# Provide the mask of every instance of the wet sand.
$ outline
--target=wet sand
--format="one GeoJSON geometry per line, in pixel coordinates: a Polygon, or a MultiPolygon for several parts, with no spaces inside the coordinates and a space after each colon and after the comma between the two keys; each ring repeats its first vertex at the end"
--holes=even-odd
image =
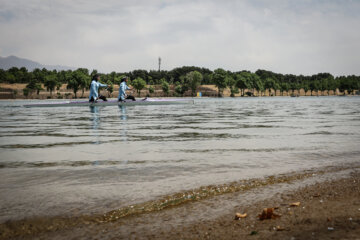
{"type": "Polygon", "coordinates": [[[148,211],[131,211],[132,208],[141,208],[141,206],[134,206],[126,211],[122,209],[112,211],[101,216],[82,216],[69,218],[63,217],[41,217],[10,222],[0,223],[0,239],[360,239],[360,166],[356,165],[344,167],[336,167],[270,177],[265,180],[258,179],[221,186],[227,189],[217,194],[196,194],[207,189],[211,192],[212,187],[204,187],[193,191],[194,196],[183,202],[175,201],[174,204],[159,205],[159,200],[147,204],[154,206],[165,206],[158,209],[154,207],[148,211]],[[280,216],[275,219],[259,220],[258,216],[264,208],[275,208],[274,212],[280,216]],[[236,212],[247,213],[247,218],[234,219],[236,212]],[[292,207],[288,205],[294,202],[300,202],[299,206],[292,207]]]}

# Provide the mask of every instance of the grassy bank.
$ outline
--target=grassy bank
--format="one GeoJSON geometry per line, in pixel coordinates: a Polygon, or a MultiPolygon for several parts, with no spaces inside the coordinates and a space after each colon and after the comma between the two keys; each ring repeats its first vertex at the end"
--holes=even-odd
{"type": "MultiPolygon", "coordinates": [[[[60,88],[50,93],[49,91],[43,90],[38,92],[34,91],[27,94],[23,92],[27,84],[10,84],[0,83],[0,99],[71,99],[75,98],[75,94],[71,89],[67,89],[67,85],[63,84],[60,88]]],[[[263,92],[259,92],[255,90],[245,89],[244,92],[253,96],[341,96],[359,94],[356,92],[348,93],[347,91],[343,92],[330,90],[328,91],[309,91],[305,92],[304,89],[296,90],[292,91],[292,90],[280,92],[280,90],[267,89],[263,92]]],[[[160,85],[153,85],[154,91],[152,94],[148,91],[149,86],[145,89],[141,91],[139,96],[135,91],[133,95],[137,97],[143,97],[147,96],[154,97],[180,97],[180,95],[176,94],[174,85],[170,85],[169,95],[164,93],[160,85]]],[[[201,92],[204,97],[218,97],[218,88],[214,85],[202,85],[197,88],[197,92],[201,92]]],[[[114,86],[113,92],[111,93],[106,90],[100,90],[101,94],[111,98],[117,97],[119,86],[114,86]]],[[[82,92],[81,90],[77,92],[77,98],[88,98],[89,94],[88,90],[82,92]]],[[[231,94],[229,89],[225,89],[223,92],[223,97],[230,97],[231,94]]],[[[189,91],[184,94],[184,97],[191,97],[191,92],[189,91]]],[[[236,93],[234,97],[240,97],[242,93],[236,93]]],[[[43,85],[42,89],[46,89],[43,85]]]]}

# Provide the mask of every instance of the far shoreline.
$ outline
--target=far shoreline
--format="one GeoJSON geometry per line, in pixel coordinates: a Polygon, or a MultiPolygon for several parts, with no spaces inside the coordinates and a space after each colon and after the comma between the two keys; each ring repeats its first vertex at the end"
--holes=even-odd
{"type": "MultiPolygon", "coordinates": [[[[60,88],[50,93],[49,91],[43,90],[39,92],[32,92],[28,93],[28,96],[25,96],[23,91],[26,87],[27,84],[12,84],[0,83],[0,100],[10,100],[19,99],[23,100],[34,99],[42,100],[47,99],[87,99],[89,95],[89,91],[87,90],[83,92],[81,90],[77,91],[77,98],[71,89],[67,89],[67,85],[63,84],[60,88]]],[[[229,89],[225,89],[222,94],[222,97],[294,97],[317,96],[352,96],[360,95],[359,91],[354,91],[350,93],[346,91],[340,93],[339,89],[334,90],[316,91],[305,91],[304,89],[296,90],[283,91],[271,89],[267,89],[262,92],[259,92],[254,89],[246,89],[243,91],[244,95],[238,93],[232,96],[229,89]]],[[[197,97],[192,95],[190,91],[187,92],[182,96],[175,93],[175,86],[170,84],[170,90],[169,94],[164,94],[160,85],[153,85],[154,89],[154,93],[149,93],[148,86],[139,92],[141,94],[133,93],[134,96],[139,98],[148,97],[152,98],[181,97],[197,97]]],[[[214,85],[200,85],[196,91],[198,96],[207,97],[218,97],[218,88],[214,85]]],[[[116,98],[118,94],[118,86],[114,86],[114,91],[111,93],[105,90],[101,90],[100,93],[108,98],[116,98]]],[[[43,86],[44,89],[47,89],[43,86]]]]}

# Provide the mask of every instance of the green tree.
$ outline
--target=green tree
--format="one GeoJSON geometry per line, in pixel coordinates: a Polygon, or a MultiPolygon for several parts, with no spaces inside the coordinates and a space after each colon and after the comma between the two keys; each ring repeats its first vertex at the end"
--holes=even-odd
{"type": "Polygon", "coordinates": [[[75,95],[75,98],[77,98],[77,92],[79,89],[80,85],[75,78],[71,78],[71,80],[70,78],[67,85],[67,89],[72,89],[75,95]]]}
{"type": "Polygon", "coordinates": [[[15,83],[17,82],[15,77],[12,73],[8,72],[7,73],[6,71],[5,76],[4,82],[11,83],[9,84],[15,83]]]}
{"type": "Polygon", "coordinates": [[[5,81],[6,75],[6,71],[2,69],[0,69],[0,83],[6,82],[5,81]]]}
{"type": "Polygon", "coordinates": [[[37,68],[33,70],[32,75],[33,73],[33,78],[39,82],[42,83],[46,82],[45,81],[46,74],[44,74],[44,72],[37,68]]]}
{"type": "Polygon", "coordinates": [[[335,94],[337,88],[339,87],[339,83],[338,80],[333,78],[334,79],[330,79],[329,82],[329,90],[333,90],[335,94]]]}
{"type": "Polygon", "coordinates": [[[109,78],[107,82],[110,81],[114,83],[115,83],[117,76],[116,72],[112,71],[114,72],[112,72],[109,74],[109,78]]]}
{"type": "Polygon", "coordinates": [[[273,89],[275,90],[275,97],[276,95],[276,89],[277,91],[280,87],[278,83],[276,82],[275,81],[275,80],[271,78],[267,78],[265,81],[264,85],[265,89],[269,89],[269,91],[270,93],[272,88],[273,89]]]}
{"type": "Polygon", "coordinates": [[[352,76],[343,77],[339,77],[339,90],[345,94],[345,90],[349,92],[347,93],[350,94],[355,90],[358,90],[360,87],[360,78],[354,75],[350,75],[352,76]]]}
{"type": "Polygon", "coordinates": [[[57,75],[58,81],[63,84],[66,84],[71,77],[72,72],[71,70],[63,71],[65,70],[58,72],[57,75]]]}
{"type": "MultiPolygon", "coordinates": [[[[81,89],[82,91],[82,93],[81,97],[84,97],[84,93],[86,89],[89,89],[91,81],[91,79],[89,75],[89,70],[86,68],[79,68],[73,72],[71,78],[76,80],[75,81],[77,82],[78,86],[78,90],[81,89]]],[[[76,94],[74,91],[75,96],[76,98],[76,94]]]]}
{"type": "Polygon", "coordinates": [[[184,80],[179,81],[181,82],[176,82],[175,87],[175,93],[176,93],[181,96],[183,96],[188,89],[188,85],[186,84],[184,84],[184,80]]]}
{"type": "Polygon", "coordinates": [[[219,97],[222,96],[222,93],[224,89],[228,86],[228,83],[226,81],[227,72],[223,69],[220,68],[215,70],[213,75],[212,80],[217,87],[218,89],[218,95],[219,97]]]}
{"type": "Polygon", "coordinates": [[[93,69],[90,75],[92,77],[96,74],[98,74],[98,71],[95,69],[93,69]]]}
{"type": "Polygon", "coordinates": [[[230,90],[230,96],[233,97],[235,96],[235,94],[239,93],[239,90],[237,86],[236,85],[236,81],[233,77],[232,75],[228,74],[225,79],[230,90]]]}
{"type": "Polygon", "coordinates": [[[192,71],[192,72],[187,73],[185,78],[186,80],[186,82],[191,90],[192,96],[195,96],[197,87],[200,85],[203,78],[202,74],[200,72],[196,71],[192,71]]]}
{"type": "Polygon", "coordinates": [[[24,88],[23,91],[23,95],[26,97],[28,97],[30,90],[28,88],[24,88]]]}
{"type": "Polygon", "coordinates": [[[146,81],[147,79],[148,74],[147,70],[143,70],[140,69],[136,70],[135,70],[129,73],[129,77],[132,79],[135,79],[140,78],[146,81]]]}
{"type": "Polygon", "coordinates": [[[149,85],[154,85],[155,84],[153,80],[151,80],[153,79],[149,80],[149,85]]]}
{"type": "Polygon", "coordinates": [[[168,83],[164,80],[163,80],[161,85],[162,89],[162,91],[166,94],[164,95],[168,96],[170,88],[168,83]]]}
{"type": "Polygon", "coordinates": [[[82,90],[82,94],[81,96],[83,99],[84,95],[85,90],[90,88],[91,81],[90,77],[84,74],[79,74],[80,80],[79,78],[80,84],[80,89],[82,90]]]}
{"type": "Polygon", "coordinates": [[[30,92],[36,91],[37,93],[38,96],[40,92],[40,91],[44,90],[41,85],[42,84],[36,81],[38,80],[33,79],[27,84],[26,88],[28,88],[30,92]]]}
{"type": "Polygon", "coordinates": [[[80,72],[87,76],[89,76],[89,70],[86,68],[78,68],[76,71],[80,72]]]}
{"type": "Polygon", "coordinates": [[[111,95],[114,89],[114,85],[109,79],[106,84],[108,85],[107,90],[109,94],[108,93],[108,97],[111,97],[111,95]]]}
{"type": "Polygon", "coordinates": [[[41,83],[36,83],[35,88],[37,96],[38,95],[41,93],[39,92],[44,90],[41,85],[41,83]]]}
{"type": "Polygon", "coordinates": [[[296,82],[292,82],[290,85],[290,89],[292,90],[292,94],[294,94],[294,91],[297,90],[299,91],[301,87],[301,85],[300,84],[296,82]]]}
{"type": "Polygon", "coordinates": [[[281,95],[284,96],[284,91],[288,92],[290,88],[290,85],[288,83],[284,82],[283,81],[280,85],[280,87],[281,95]]]}
{"type": "Polygon", "coordinates": [[[155,92],[154,87],[150,85],[148,91],[149,89],[149,95],[154,93],[155,92]]]}
{"type": "Polygon", "coordinates": [[[329,79],[327,78],[322,78],[320,81],[320,89],[322,93],[322,95],[324,95],[324,91],[329,90],[329,79]]]}
{"type": "Polygon", "coordinates": [[[11,77],[11,75],[13,76],[12,79],[8,79],[10,80],[9,83],[14,83],[18,82],[21,83],[20,79],[21,77],[19,75],[20,72],[18,68],[16,67],[11,67],[7,72],[9,73],[8,77],[11,77]],[[12,80],[14,81],[11,81],[12,80]]]}
{"type": "Polygon", "coordinates": [[[175,87],[175,89],[174,90],[177,95],[183,96],[182,87],[180,83],[178,82],[176,82],[175,87]]]}
{"type": "Polygon", "coordinates": [[[47,91],[50,91],[50,96],[52,96],[52,92],[54,91],[56,87],[60,86],[61,84],[62,83],[58,82],[57,77],[55,74],[52,74],[45,77],[45,79],[44,86],[46,87],[47,91]]]}
{"type": "Polygon", "coordinates": [[[237,74],[236,77],[236,85],[240,90],[241,88],[241,96],[244,96],[244,90],[248,88],[247,79],[241,74],[237,74]]]}
{"type": "Polygon", "coordinates": [[[83,97],[85,89],[88,89],[90,85],[90,78],[88,74],[86,74],[88,70],[80,68],[72,72],[72,73],[68,81],[67,89],[73,89],[73,91],[76,99],[77,97],[77,91],[81,89],[82,91],[82,97],[83,97]]]}
{"type": "Polygon", "coordinates": [[[236,73],[236,77],[237,81],[241,81],[236,85],[241,89],[242,89],[242,95],[244,95],[245,88],[246,89],[251,89],[253,93],[255,88],[258,92],[263,91],[263,83],[259,76],[257,74],[249,72],[250,71],[243,71],[239,73],[236,73]]]}
{"type": "Polygon", "coordinates": [[[76,99],[77,97],[77,92],[80,88],[81,76],[83,75],[79,72],[77,71],[73,71],[75,72],[72,72],[71,76],[68,80],[67,89],[72,89],[74,93],[76,99]]]}
{"type": "Polygon", "coordinates": [[[140,77],[136,78],[136,79],[132,81],[132,85],[137,91],[139,97],[140,95],[140,93],[143,88],[145,88],[146,84],[146,82],[141,78],[140,77]]]}
{"type": "Polygon", "coordinates": [[[310,82],[309,87],[311,91],[311,95],[312,97],[312,92],[315,91],[317,92],[320,88],[320,82],[318,80],[314,80],[310,82]]]}
{"type": "Polygon", "coordinates": [[[308,82],[303,82],[302,87],[304,89],[305,95],[306,97],[306,94],[310,88],[309,89],[309,85],[308,82]]]}
{"type": "Polygon", "coordinates": [[[260,92],[260,96],[262,96],[262,92],[264,91],[264,87],[263,83],[259,77],[256,77],[253,82],[253,87],[259,94],[260,92]]]}

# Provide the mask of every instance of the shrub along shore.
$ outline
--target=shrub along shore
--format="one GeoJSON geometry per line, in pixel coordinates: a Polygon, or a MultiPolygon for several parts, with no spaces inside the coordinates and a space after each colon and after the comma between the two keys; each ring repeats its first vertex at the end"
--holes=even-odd
{"type": "MultiPolygon", "coordinates": [[[[360,88],[360,76],[351,75],[335,77],[329,73],[320,73],[309,76],[277,73],[265,70],[258,70],[254,73],[247,71],[230,72],[220,68],[213,71],[203,68],[185,66],[168,71],[144,70],[136,70],[129,72],[113,72],[105,74],[100,73],[102,83],[108,84],[108,89],[102,90],[102,94],[112,98],[117,96],[119,84],[122,77],[126,76],[130,79],[129,83],[135,90],[134,95],[141,97],[147,96],[154,97],[177,97],[196,96],[199,91],[205,97],[228,96],[317,96],[340,95],[350,95],[359,94],[360,88]]],[[[55,98],[87,98],[92,75],[98,74],[97,70],[90,71],[84,67],[76,70],[61,71],[42,69],[36,69],[30,72],[25,68],[18,68],[14,67],[7,70],[0,69],[0,99],[40,99],[55,98]]]]}
{"type": "MultiPolygon", "coordinates": [[[[51,93],[48,91],[38,91],[40,92],[32,91],[27,93],[27,95],[24,95],[24,89],[26,89],[26,84],[8,84],[0,83],[0,99],[75,99],[74,93],[68,89],[66,84],[64,84],[55,91],[51,93]]],[[[360,91],[353,91],[349,93],[348,91],[340,92],[337,88],[335,91],[331,90],[319,91],[312,91],[308,90],[306,93],[304,89],[296,90],[283,91],[271,89],[267,89],[262,92],[252,89],[244,89],[245,94],[241,96],[241,93],[234,94],[233,97],[251,97],[249,96],[257,97],[284,96],[337,96],[358,95],[360,91]]],[[[140,94],[135,91],[132,93],[136,97],[152,97],[156,98],[165,97],[192,97],[191,91],[189,91],[181,95],[175,92],[176,85],[169,85],[169,93],[166,94],[162,89],[161,85],[148,85],[140,91],[140,94]],[[149,88],[153,87],[153,92],[149,93],[149,88]]],[[[197,87],[197,93],[201,93],[202,97],[218,97],[218,92],[215,85],[201,85],[197,87]]],[[[112,93],[105,89],[100,90],[101,94],[109,98],[117,98],[119,86],[114,86],[112,93]]],[[[88,98],[89,94],[89,90],[85,90],[83,93],[81,92],[77,94],[77,98],[88,98]]],[[[232,96],[230,90],[227,89],[222,92],[222,97],[228,97],[232,96]]],[[[44,88],[43,84],[41,88],[44,88]]]]}

